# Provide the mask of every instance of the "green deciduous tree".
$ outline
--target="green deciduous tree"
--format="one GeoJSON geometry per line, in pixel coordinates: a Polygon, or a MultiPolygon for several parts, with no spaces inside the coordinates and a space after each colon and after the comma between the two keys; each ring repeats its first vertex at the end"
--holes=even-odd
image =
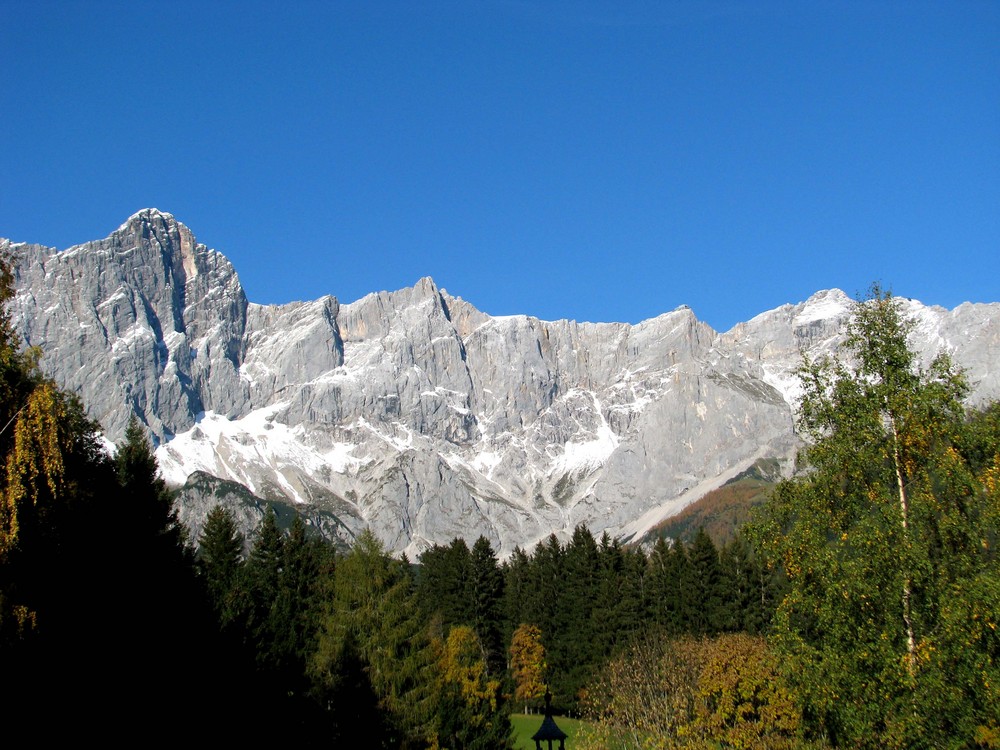
{"type": "Polygon", "coordinates": [[[754,526],[754,536],[773,562],[784,567],[790,587],[775,617],[776,642],[795,680],[812,727],[838,745],[870,747],[969,746],[978,727],[987,731],[1000,725],[995,685],[1000,681],[1000,645],[994,631],[1000,582],[995,544],[997,495],[990,494],[987,473],[973,465],[962,399],[966,388],[962,377],[943,356],[922,370],[906,339],[911,328],[898,300],[875,286],[869,299],[856,307],[847,338],[847,358],[803,363],[800,428],[811,444],[800,456],[806,471],[798,478],[780,485],[754,526]],[[971,625],[965,618],[976,612],[985,613],[971,625]]]}

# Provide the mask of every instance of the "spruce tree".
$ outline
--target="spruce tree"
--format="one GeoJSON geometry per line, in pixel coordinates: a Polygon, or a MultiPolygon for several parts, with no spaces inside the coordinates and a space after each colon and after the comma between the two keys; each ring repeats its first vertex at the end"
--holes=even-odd
{"type": "Polygon", "coordinates": [[[417,597],[423,614],[428,620],[435,614],[440,615],[443,625],[462,624],[472,624],[474,619],[472,576],[472,556],[465,541],[456,537],[448,546],[435,545],[423,552],[420,557],[420,568],[416,587],[417,597]]]}
{"type": "Polygon", "coordinates": [[[779,599],[782,595],[782,579],[779,570],[766,567],[744,534],[738,533],[719,553],[719,559],[723,585],[722,602],[722,631],[739,631],[755,634],[764,633],[769,626],[779,599]]]}
{"type": "Polygon", "coordinates": [[[566,637],[567,622],[561,615],[565,602],[564,551],[554,533],[537,545],[531,560],[527,601],[530,615],[528,621],[537,624],[541,630],[543,643],[549,656],[549,674],[553,697],[559,706],[569,705],[574,699],[572,688],[567,682],[568,676],[573,667],[566,637]]]}
{"type": "Polygon", "coordinates": [[[296,515],[283,544],[283,559],[278,594],[272,607],[271,630],[274,635],[274,661],[284,674],[288,692],[294,692],[293,683],[298,683],[305,671],[306,657],[314,651],[320,611],[320,597],[324,582],[320,579],[326,572],[332,550],[321,540],[308,535],[301,515],[296,515]]]}
{"type": "Polygon", "coordinates": [[[719,623],[721,632],[743,632],[760,633],[760,623],[755,611],[755,606],[759,601],[755,595],[755,581],[756,577],[749,546],[738,533],[719,553],[719,564],[722,596],[719,623]]]}
{"type": "Polygon", "coordinates": [[[209,512],[199,540],[198,565],[211,601],[222,625],[226,626],[236,619],[238,608],[237,601],[243,562],[244,538],[237,528],[232,511],[220,505],[216,505],[209,512]]]}
{"type": "Polygon", "coordinates": [[[495,678],[504,672],[506,662],[503,635],[502,613],[504,580],[494,552],[489,542],[484,536],[480,536],[474,544],[471,552],[470,583],[472,620],[471,624],[475,631],[485,654],[485,662],[491,675],[495,678]]]}
{"type": "Polygon", "coordinates": [[[122,487],[125,503],[124,512],[131,517],[136,529],[148,540],[155,540],[162,551],[170,553],[185,551],[185,530],[178,520],[173,504],[173,498],[159,474],[156,459],[145,431],[137,417],[133,413],[126,428],[124,440],[116,449],[115,462],[119,483],[122,487]]]}
{"type": "Polygon", "coordinates": [[[664,537],[658,537],[648,558],[646,615],[651,624],[668,632],[671,628],[674,612],[676,608],[677,584],[674,575],[670,546],[664,537]]]}
{"type": "Polygon", "coordinates": [[[675,634],[694,634],[698,632],[698,623],[702,617],[699,611],[700,604],[698,592],[696,575],[686,545],[676,540],[671,549],[672,576],[675,583],[675,594],[672,601],[674,608],[671,614],[671,622],[670,631],[675,634]]]}
{"type": "Polygon", "coordinates": [[[600,568],[596,599],[592,616],[595,622],[594,635],[596,656],[605,657],[617,646],[627,641],[630,635],[640,627],[642,614],[641,577],[646,561],[640,558],[641,553],[633,553],[625,550],[617,539],[612,540],[606,531],[602,536],[599,552],[600,568]]]}
{"type": "Polygon", "coordinates": [[[273,508],[269,508],[258,526],[248,559],[244,567],[246,596],[245,632],[248,646],[254,651],[259,669],[268,670],[274,664],[274,644],[277,613],[275,607],[279,594],[284,563],[285,538],[277,523],[277,518],[273,508]]]}
{"type": "Polygon", "coordinates": [[[504,641],[509,642],[515,629],[520,625],[526,623],[538,624],[535,615],[530,606],[531,602],[530,594],[532,583],[531,559],[520,547],[515,547],[511,555],[503,564],[504,588],[503,608],[504,618],[504,641]]]}
{"type": "Polygon", "coordinates": [[[691,623],[693,634],[710,635],[718,633],[722,628],[724,618],[721,589],[722,585],[722,575],[717,550],[704,528],[700,527],[693,540],[688,555],[690,562],[696,602],[691,623]]]}
{"type": "Polygon", "coordinates": [[[595,642],[595,623],[593,615],[601,580],[601,562],[597,544],[589,530],[583,525],[576,527],[572,536],[564,551],[563,566],[564,575],[561,613],[566,622],[566,635],[575,652],[569,659],[586,668],[601,654],[600,645],[595,642]]]}

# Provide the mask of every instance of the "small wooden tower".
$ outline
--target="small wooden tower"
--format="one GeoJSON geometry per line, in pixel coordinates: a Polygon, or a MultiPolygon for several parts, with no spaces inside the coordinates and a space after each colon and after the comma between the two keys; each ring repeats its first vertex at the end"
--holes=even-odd
{"type": "Polygon", "coordinates": [[[553,741],[558,740],[558,750],[565,750],[565,740],[568,736],[556,724],[552,716],[551,703],[551,693],[546,689],[545,702],[545,715],[541,726],[531,739],[535,741],[536,750],[543,750],[543,742],[547,742],[547,746],[545,750],[554,750],[553,741]]]}

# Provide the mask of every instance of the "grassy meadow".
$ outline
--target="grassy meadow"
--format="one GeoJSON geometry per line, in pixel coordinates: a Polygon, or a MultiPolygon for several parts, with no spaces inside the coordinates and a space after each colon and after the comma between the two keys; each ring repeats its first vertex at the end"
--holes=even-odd
{"type": "MultiPolygon", "coordinates": [[[[535,750],[535,743],[530,739],[541,725],[544,718],[544,714],[513,714],[510,719],[514,730],[514,750],[535,750]]],[[[567,747],[573,747],[573,741],[588,722],[564,717],[554,717],[557,725],[568,735],[567,747]]]]}

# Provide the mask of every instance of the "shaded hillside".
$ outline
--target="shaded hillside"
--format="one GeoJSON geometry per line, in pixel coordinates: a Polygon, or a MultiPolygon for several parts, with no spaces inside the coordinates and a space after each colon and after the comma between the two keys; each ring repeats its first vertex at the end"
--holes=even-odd
{"type": "Polygon", "coordinates": [[[221,505],[232,514],[234,523],[244,538],[247,553],[252,539],[269,510],[273,510],[277,527],[283,532],[289,532],[296,518],[300,518],[311,534],[321,537],[342,552],[350,548],[341,539],[342,522],[330,511],[312,506],[298,506],[280,499],[281,494],[276,494],[276,499],[263,498],[251,492],[242,484],[221,479],[201,471],[192,473],[185,484],[176,491],[175,510],[179,519],[187,528],[192,542],[197,543],[201,536],[208,511],[216,505],[221,505]]]}
{"type": "Polygon", "coordinates": [[[715,545],[720,548],[732,540],[738,528],[748,521],[752,507],[763,503],[774,486],[780,478],[779,462],[775,459],[761,459],[718,489],[710,492],[678,514],[667,519],[652,529],[644,538],[643,542],[651,542],[662,536],[690,543],[700,527],[704,527],[715,545]]]}

